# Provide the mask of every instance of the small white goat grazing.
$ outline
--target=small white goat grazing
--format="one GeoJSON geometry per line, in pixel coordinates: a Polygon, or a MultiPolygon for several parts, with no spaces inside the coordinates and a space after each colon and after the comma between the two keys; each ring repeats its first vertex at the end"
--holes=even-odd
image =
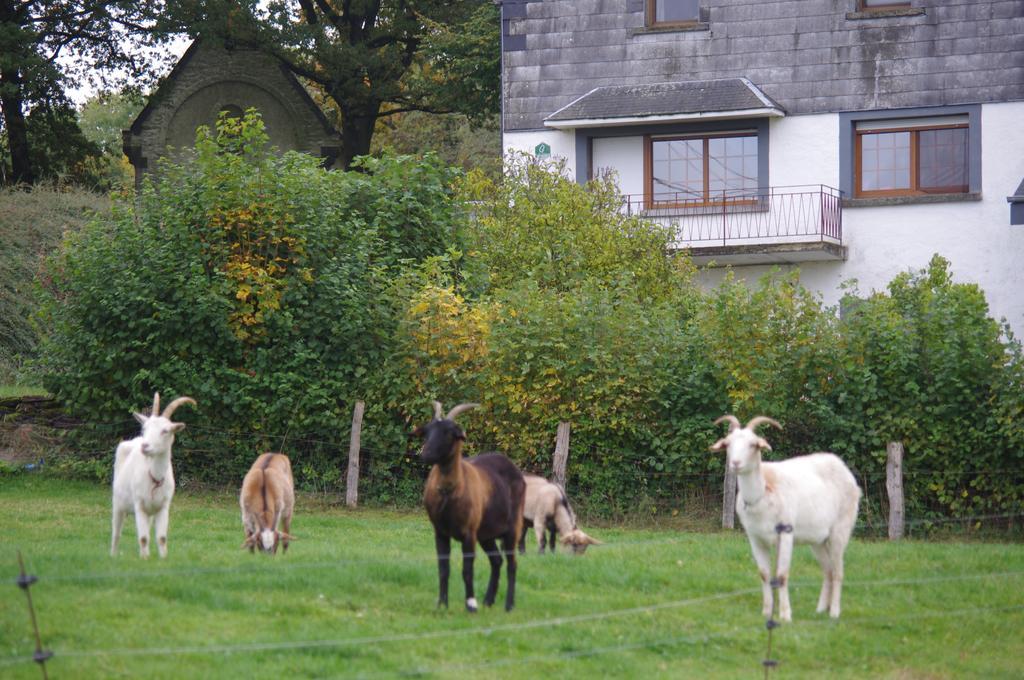
{"type": "Polygon", "coordinates": [[[777,572],[781,621],[792,621],[792,616],[788,590],[788,578],[794,542],[809,544],[823,571],[823,583],[817,607],[819,613],[827,609],[832,618],[839,618],[844,552],[855,524],[861,492],[852,473],[838,457],[831,453],[815,453],[777,462],[762,462],[761,453],[772,447],[754,431],[764,422],[781,429],[776,420],[763,416],[754,417],[744,428],[735,416],[725,414],[714,423],[730,422],[728,435],[711,446],[712,451],[727,450],[727,464],[736,472],[739,490],[736,501],[736,511],[746,531],[762,580],[764,617],[772,616],[771,557],[772,543],[779,541],[777,572]],[[776,527],[781,524],[791,526],[793,531],[777,534],[776,527]]]}
{"type": "Polygon", "coordinates": [[[541,554],[548,543],[544,530],[550,531],[550,548],[553,553],[556,545],[555,534],[561,534],[561,541],[572,549],[575,554],[583,554],[589,545],[600,545],[601,542],[589,536],[577,527],[575,515],[561,486],[542,477],[530,474],[523,474],[526,485],[526,492],[524,508],[524,525],[519,544],[520,553],[525,552],[525,539],[528,527],[533,526],[541,554]]]}
{"type": "Polygon", "coordinates": [[[111,555],[116,556],[124,518],[129,511],[134,511],[140,554],[144,559],[149,557],[149,536],[154,523],[159,554],[162,559],[167,556],[167,534],[169,519],[169,509],[175,488],[171,459],[171,453],[176,433],[184,428],[186,424],[173,422],[169,419],[178,407],[186,403],[195,406],[196,402],[191,397],[180,397],[172,401],[161,414],[159,393],[154,393],[151,415],[133,414],[142,426],[141,435],[131,440],[122,441],[116,449],[113,479],[113,506],[111,555]]]}
{"type": "Polygon", "coordinates": [[[294,489],[290,460],[286,455],[279,453],[265,453],[257,458],[244,478],[240,495],[242,522],[246,537],[242,547],[254,552],[257,543],[263,553],[276,554],[278,543],[282,543],[284,553],[293,537],[289,534],[294,505],[294,489]]]}

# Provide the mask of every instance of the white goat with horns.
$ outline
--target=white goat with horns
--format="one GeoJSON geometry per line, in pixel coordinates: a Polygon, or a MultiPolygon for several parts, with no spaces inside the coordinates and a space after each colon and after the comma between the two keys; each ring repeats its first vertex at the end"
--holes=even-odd
{"type": "Polygon", "coordinates": [[[761,453],[772,448],[755,430],[758,426],[766,423],[782,429],[776,421],[764,416],[754,417],[744,428],[734,415],[723,415],[715,423],[729,422],[729,433],[710,447],[712,451],[727,450],[727,464],[736,472],[739,490],[736,500],[736,511],[746,531],[762,580],[764,617],[772,616],[771,552],[772,542],[779,540],[776,580],[779,589],[780,617],[784,622],[793,620],[787,586],[794,541],[809,544],[823,571],[824,579],[817,607],[819,613],[827,609],[832,618],[839,618],[844,552],[855,524],[861,492],[853,475],[841,459],[831,453],[815,453],[777,462],[762,462],[761,453]]]}
{"type": "Polygon", "coordinates": [[[186,403],[195,406],[196,402],[191,397],[180,397],[174,400],[160,413],[160,395],[155,392],[151,415],[133,414],[143,427],[140,436],[121,442],[116,449],[113,479],[113,506],[111,556],[116,556],[124,518],[129,511],[134,510],[140,554],[144,559],[149,557],[149,536],[155,520],[155,531],[159,554],[162,559],[167,556],[167,534],[169,519],[169,509],[175,488],[171,459],[171,452],[175,434],[184,428],[186,424],[172,422],[170,418],[176,409],[186,403]]]}

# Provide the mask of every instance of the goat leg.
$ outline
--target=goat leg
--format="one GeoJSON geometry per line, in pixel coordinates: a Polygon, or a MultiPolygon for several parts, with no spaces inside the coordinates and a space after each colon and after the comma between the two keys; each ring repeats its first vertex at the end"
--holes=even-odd
{"type": "Polygon", "coordinates": [[[517,560],[514,549],[514,534],[510,534],[502,539],[502,546],[506,554],[507,568],[507,582],[506,601],[505,608],[506,612],[511,611],[514,607],[517,560]]]}
{"type": "Polygon", "coordinates": [[[116,556],[117,554],[120,537],[126,512],[115,505],[113,511],[112,520],[111,556],[116,556]]]}
{"type": "Polygon", "coordinates": [[[435,533],[435,543],[438,562],[439,584],[439,590],[438,607],[448,607],[448,588],[450,568],[450,540],[448,537],[435,533]]]}
{"type": "Polygon", "coordinates": [[[500,570],[502,563],[502,557],[498,550],[497,542],[493,539],[479,541],[485,551],[491,567],[490,575],[487,589],[485,594],[484,605],[488,607],[492,606],[495,600],[500,576],[500,570]]]}
{"type": "Polygon", "coordinates": [[[161,558],[166,558],[168,550],[167,547],[169,516],[169,510],[170,504],[168,503],[160,508],[155,518],[155,539],[157,543],[158,553],[161,558]]]}
{"type": "Polygon", "coordinates": [[[475,613],[478,609],[477,601],[474,595],[474,583],[473,585],[475,554],[475,535],[462,540],[463,560],[462,572],[465,589],[465,605],[468,612],[475,613]]]}

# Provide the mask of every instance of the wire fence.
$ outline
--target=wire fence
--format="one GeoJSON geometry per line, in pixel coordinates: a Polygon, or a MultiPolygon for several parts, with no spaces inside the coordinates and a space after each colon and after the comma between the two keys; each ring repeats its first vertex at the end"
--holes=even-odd
{"type": "MultiPolygon", "coordinates": [[[[282,652],[350,647],[360,647],[436,639],[513,634],[540,629],[568,627],[584,623],[600,622],[704,605],[759,593],[760,588],[745,588],[693,597],[626,608],[503,624],[400,632],[380,635],[301,640],[252,640],[218,644],[90,649],[52,649],[52,656],[57,659],[79,660],[104,657],[138,657],[282,652]]],[[[745,634],[741,629],[728,632],[697,636],[682,635],[603,646],[595,646],[549,654],[512,657],[476,663],[444,664],[379,674],[388,676],[430,673],[508,665],[530,664],[554,658],[572,658],[659,647],[733,640],[745,634]]],[[[860,625],[930,617],[953,617],[1024,611],[1023,603],[998,606],[918,611],[896,614],[843,618],[846,625],[860,625]]],[[[854,580],[845,582],[846,588],[905,586],[988,579],[1012,579],[1024,577],[1024,570],[895,579],[854,580]]],[[[36,657],[25,655],[0,658],[0,669],[40,661],[36,657]]],[[[794,581],[790,585],[796,587],[815,586],[813,581],[794,581]]],[[[800,625],[826,625],[829,621],[811,620],[800,625]]],[[[235,568],[225,571],[242,572],[246,570],[235,568]]]]}
{"type": "MultiPolygon", "coordinates": [[[[62,582],[146,579],[173,577],[210,576],[220,574],[263,574],[258,564],[248,564],[243,566],[174,567],[143,571],[84,571],[49,574],[44,573],[39,576],[49,582],[62,582]]],[[[340,567],[369,565],[432,564],[439,558],[430,550],[415,555],[404,552],[372,557],[355,557],[347,556],[325,561],[305,562],[292,560],[282,561],[275,565],[275,571],[336,569],[340,567]]],[[[589,547],[589,551],[604,553],[624,551],[632,552],[639,548],[672,545],[689,545],[688,539],[684,535],[677,538],[625,539],[620,538],[589,547]]],[[[502,551],[489,552],[485,550],[477,550],[474,554],[479,557],[504,556],[502,551]]],[[[1024,512],[1011,515],[999,515],[998,518],[1024,518],[1024,512]]],[[[449,559],[461,560],[463,556],[460,550],[451,554],[449,559]]],[[[935,520],[917,520],[909,524],[932,524],[935,520]]],[[[965,518],[969,521],[979,521],[987,517],[965,518]]],[[[950,522],[966,521],[960,518],[950,522]]]]}
{"type": "MultiPolygon", "coordinates": [[[[719,468],[693,470],[694,460],[668,459],[640,451],[575,451],[572,456],[575,461],[607,459],[621,478],[612,492],[586,475],[574,476],[570,465],[569,491],[578,514],[586,520],[605,518],[622,521],[634,516],[657,517],[685,512],[689,518],[710,524],[721,506],[723,470],[719,468]]],[[[237,484],[235,472],[241,463],[238,458],[280,448],[283,442],[292,457],[297,489],[342,498],[346,486],[344,457],[348,449],[349,426],[327,436],[298,432],[244,432],[193,424],[181,435],[175,449],[175,475],[180,490],[237,484]],[[226,461],[224,441],[232,444],[236,457],[226,461]]],[[[363,502],[417,506],[428,469],[416,461],[417,445],[411,441],[401,450],[370,445],[360,445],[359,484],[363,502]]],[[[1007,501],[982,497],[943,506],[928,491],[907,497],[908,508],[918,516],[906,526],[918,535],[941,531],[1024,533],[1024,527],[1015,513],[999,512],[1007,509],[1007,501]]],[[[137,433],[138,425],[132,418],[104,422],[74,423],[72,432],[89,434],[82,441],[111,441],[105,448],[74,446],[59,454],[62,436],[40,448],[40,460],[33,458],[27,467],[47,469],[54,458],[62,455],[74,465],[89,461],[85,474],[109,476],[114,442],[137,433]]],[[[1002,480],[1019,480],[1024,486],[1024,469],[1007,468],[967,470],[919,469],[906,465],[902,473],[916,491],[940,484],[957,486],[956,491],[978,484],[987,488],[1002,480]]],[[[882,469],[852,469],[864,492],[857,531],[862,537],[886,534],[889,500],[886,489],[886,472],[882,469]]],[[[525,470],[545,475],[551,461],[531,455],[524,464],[525,470]]],[[[475,442],[474,451],[496,448],[492,444],[475,442]]],[[[0,449],[4,448],[4,424],[0,422],[0,449]]]]}

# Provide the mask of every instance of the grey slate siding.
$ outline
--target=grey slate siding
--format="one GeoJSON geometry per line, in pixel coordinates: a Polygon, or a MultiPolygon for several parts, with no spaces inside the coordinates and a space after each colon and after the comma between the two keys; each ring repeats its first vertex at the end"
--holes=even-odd
{"type": "Polygon", "coordinates": [[[925,10],[917,15],[855,18],[856,0],[701,0],[708,17],[708,30],[654,31],[645,28],[644,3],[636,0],[546,0],[516,3],[516,15],[505,22],[506,34],[525,42],[525,49],[503,52],[505,131],[541,129],[544,118],[596,87],[739,77],[746,77],[793,115],[856,110],[1024,100],[1024,0],[914,0],[913,7],[925,10]]]}

